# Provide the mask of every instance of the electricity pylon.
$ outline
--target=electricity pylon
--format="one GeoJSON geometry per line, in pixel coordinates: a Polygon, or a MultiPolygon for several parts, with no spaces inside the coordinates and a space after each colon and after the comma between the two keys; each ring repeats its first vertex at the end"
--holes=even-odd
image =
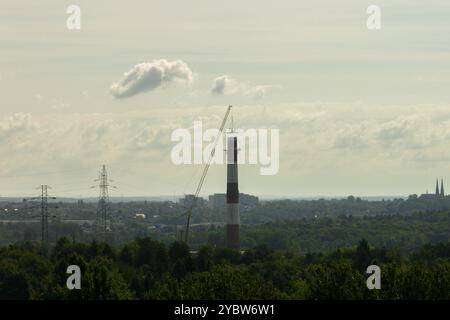
{"type": "MultiPolygon", "coordinates": [[[[41,190],[41,196],[25,199],[24,198],[24,203],[26,203],[26,200],[40,200],[40,206],[28,207],[28,209],[39,208],[41,209],[41,243],[45,250],[47,250],[49,243],[49,238],[48,215],[48,199],[56,199],[56,197],[49,197],[48,193],[48,189],[51,189],[51,187],[47,185],[42,185],[37,188],[41,190]]],[[[56,205],[54,208],[58,208],[56,205]]]]}
{"type": "MultiPolygon", "coordinates": [[[[99,194],[99,198],[96,217],[95,226],[95,238],[107,241],[107,236],[111,229],[111,222],[109,202],[109,195],[108,191],[109,187],[115,188],[115,186],[110,185],[111,180],[108,179],[107,169],[105,165],[103,165],[99,173],[99,178],[93,181],[98,181],[99,194]]],[[[92,187],[97,187],[96,185],[92,187]]]]}
{"type": "Polygon", "coordinates": [[[40,186],[41,192],[41,226],[42,242],[47,248],[49,239],[48,234],[48,190],[49,186],[47,185],[42,185],[40,186]]]}

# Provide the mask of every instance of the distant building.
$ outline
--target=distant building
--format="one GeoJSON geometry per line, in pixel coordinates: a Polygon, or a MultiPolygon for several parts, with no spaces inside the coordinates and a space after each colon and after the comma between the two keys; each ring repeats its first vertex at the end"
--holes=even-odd
{"type": "Polygon", "coordinates": [[[208,200],[208,204],[209,208],[216,210],[223,209],[225,209],[226,205],[226,194],[224,193],[216,193],[214,194],[209,196],[208,200]]]}
{"type": "Polygon", "coordinates": [[[179,201],[179,204],[185,207],[200,207],[205,206],[205,201],[203,198],[199,197],[196,198],[195,195],[191,194],[187,194],[183,199],[182,197],[179,201]]]}
{"type": "Polygon", "coordinates": [[[146,219],[146,215],[141,213],[137,213],[136,215],[135,213],[135,218],[138,219],[146,219]]]}
{"type": "Polygon", "coordinates": [[[439,179],[436,179],[435,192],[433,193],[429,193],[427,188],[427,190],[426,193],[421,195],[420,198],[425,199],[432,199],[443,198],[445,195],[443,179],[441,179],[440,189],[439,186],[439,179]]]}
{"type": "MultiPolygon", "coordinates": [[[[208,200],[208,204],[209,208],[216,210],[224,210],[226,207],[226,194],[224,193],[216,193],[214,194],[209,196],[208,200]]],[[[255,206],[259,204],[259,198],[255,196],[243,193],[239,193],[239,198],[240,206],[255,206]]]]}

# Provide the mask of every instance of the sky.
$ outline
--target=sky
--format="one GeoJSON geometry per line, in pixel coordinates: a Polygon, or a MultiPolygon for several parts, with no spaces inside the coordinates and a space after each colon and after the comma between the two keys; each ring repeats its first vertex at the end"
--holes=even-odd
{"type": "MultiPolygon", "coordinates": [[[[106,164],[114,188],[109,192],[113,196],[132,195],[169,196],[193,193],[201,174],[202,165],[175,165],[169,156],[175,144],[171,139],[172,131],[181,128],[191,130],[195,121],[203,121],[204,128],[218,128],[228,105],[233,105],[234,127],[246,129],[279,129],[279,173],[269,176],[260,175],[260,165],[243,165],[239,167],[240,192],[277,197],[404,195],[433,191],[436,178],[450,180],[450,2],[443,0],[376,1],[346,0],[339,1],[255,0],[222,2],[207,0],[183,1],[99,1],[2,0],[0,6],[0,196],[31,196],[37,194],[39,185],[48,184],[54,196],[95,196],[99,191],[92,187],[102,164],[106,164]],[[374,3],[381,8],[381,30],[368,30],[366,8],[374,3]],[[77,4],[81,11],[81,29],[67,29],[67,7],[77,4]]],[[[201,194],[225,193],[226,166],[212,165],[201,194]]]]}

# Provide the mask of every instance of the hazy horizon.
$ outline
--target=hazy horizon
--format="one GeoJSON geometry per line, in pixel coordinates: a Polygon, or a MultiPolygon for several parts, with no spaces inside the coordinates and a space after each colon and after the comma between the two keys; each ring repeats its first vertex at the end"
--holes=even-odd
{"type": "MultiPolygon", "coordinates": [[[[384,199],[388,200],[401,198],[405,199],[410,195],[303,195],[305,196],[297,195],[267,195],[249,194],[258,197],[260,201],[281,200],[316,200],[323,199],[327,200],[336,199],[345,199],[351,196],[367,200],[371,200],[384,199]]],[[[186,195],[122,195],[110,195],[109,198],[117,200],[120,199],[130,199],[127,201],[137,201],[141,199],[161,200],[164,201],[169,199],[173,200],[182,199],[186,195]]],[[[92,200],[96,202],[98,199],[98,195],[84,196],[66,195],[64,196],[60,196],[50,201],[71,200],[92,200]]],[[[6,196],[0,195],[0,200],[11,199],[27,199],[27,197],[15,196],[6,196]]],[[[208,200],[209,194],[200,195],[200,197],[208,200]]],[[[216,192],[219,193],[225,194],[225,192],[216,192]]],[[[39,199],[34,199],[34,201],[39,201],[39,199]]]]}

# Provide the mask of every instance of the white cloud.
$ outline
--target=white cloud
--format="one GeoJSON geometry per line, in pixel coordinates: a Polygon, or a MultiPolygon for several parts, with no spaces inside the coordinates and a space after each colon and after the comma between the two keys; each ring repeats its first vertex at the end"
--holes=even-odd
{"type": "Polygon", "coordinates": [[[231,94],[235,93],[238,89],[238,82],[227,75],[223,75],[214,79],[213,84],[211,89],[211,93],[217,95],[231,94]]]}
{"type": "Polygon", "coordinates": [[[136,65],[130,70],[125,73],[120,81],[111,85],[110,90],[112,95],[117,98],[125,98],[133,96],[137,94],[154,90],[158,88],[166,86],[174,82],[178,82],[186,84],[190,84],[193,80],[193,73],[187,64],[180,60],[172,61],[168,61],[164,59],[154,60],[150,62],[140,63],[136,65]]]}
{"type": "Polygon", "coordinates": [[[254,85],[254,86],[243,83],[227,75],[224,75],[217,77],[213,80],[213,84],[211,90],[211,94],[216,95],[228,95],[239,94],[253,98],[255,100],[259,100],[263,98],[269,89],[276,88],[281,88],[281,85],[254,85]]]}

